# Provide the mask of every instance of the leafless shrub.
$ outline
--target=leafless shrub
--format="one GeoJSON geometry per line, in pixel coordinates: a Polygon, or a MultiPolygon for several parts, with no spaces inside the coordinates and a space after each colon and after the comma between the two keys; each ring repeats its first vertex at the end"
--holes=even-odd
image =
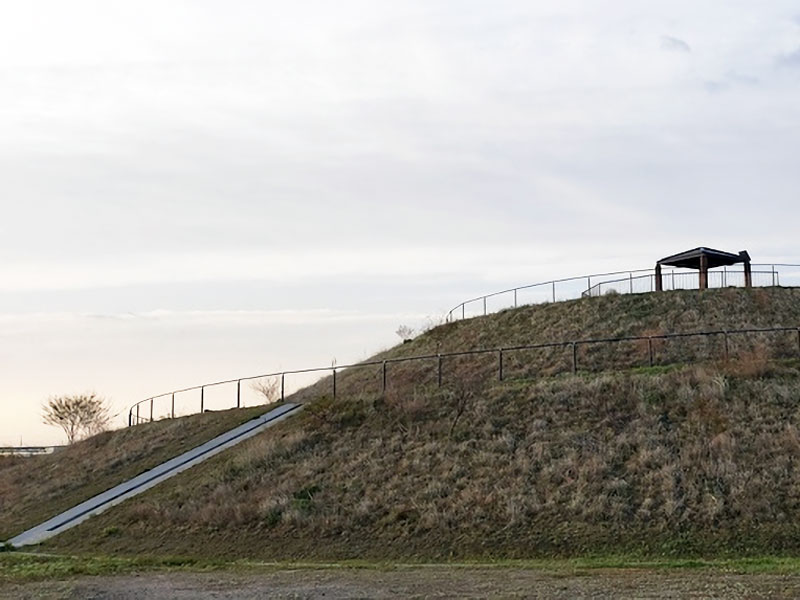
{"type": "Polygon", "coordinates": [[[445,389],[443,394],[445,402],[449,407],[452,415],[452,420],[448,432],[448,437],[453,437],[454,431],[460,420],[468,408],[479,396],[486,384],[485,380],[478,372],[471,375],[466,375],[452,383],[445,389]]]}
{"type": "Polygon", "coordinates": [[[76,395],[53,396],[43,405],[43,420],[45,424],[60,427],[66,435],[68,443],[71,444],[82,437],[86,437],[97,434],[106,429],[111,418],[106,399],[93,392],[76,395]]]}
{"type": "Polygon", "coordinates": [[[410,341],[413,337],[416,331],[412,327],[405,325],[400,325],[396,331],[396,334],[405,342],[410,341]]]}
{"type": "Polygon", "coordinates": [[[268,404],[276,402],[280,399],[281,393],[281,382],[280,377],[276,376],[272,377],[267,377],[259,379],[251,383],[251,389],[259,395],[263,399],[265,404],[268,404]]]}

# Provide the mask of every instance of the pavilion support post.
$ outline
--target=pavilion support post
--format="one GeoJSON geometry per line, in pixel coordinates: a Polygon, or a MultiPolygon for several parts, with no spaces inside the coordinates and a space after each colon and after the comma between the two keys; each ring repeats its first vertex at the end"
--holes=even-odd
{"type": "Polygon", "coordinates": [[[752,278],[751,261],[744,261],[744,268],[745,288],[752,288],[752,278]]]}
{"type": "Polygon", "coordinates": [[[655,290],[658,292],[664,291],[663,290],[662,269],[660,263],[657,263],[655,269],[655,290]]]}
{"type": "Polygon", "coordinates": [[[708,289],[708,258],[705,254],[702,254],[699,260],[700,264],[699,275],[699,289],[704,290],[708,289]]]}

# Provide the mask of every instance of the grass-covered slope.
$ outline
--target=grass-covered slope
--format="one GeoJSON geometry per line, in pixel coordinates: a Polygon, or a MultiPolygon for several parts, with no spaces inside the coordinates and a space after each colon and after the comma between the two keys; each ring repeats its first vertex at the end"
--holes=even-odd
{"type": "MultiPolygon", "coordinates": [[[[501,382],[485,374],[483,365],[454,363],[442,389],[419,371],[396,378],[385,394],[357,385],[363,375],[342,373],[339,377],[355,391],[330,398],[325,380],[303,394],[316,400],[300,415],[262,435],[46,543],[46,547],[68,551],[294,558],[476,558],[635,553],[645,555],[745,555],[796,553],[800,548],[800,367],[796,359],[772,357],[773,344],[788,355],[797,345],[766,339],[738,346],[731,360],[646,368],[615,367],[614,360],[637,358],[638,347],[628,356],[609,349],[598,353],[605,371],[541,377],[547,359],[522,360],[518,375],[501,382]],[[524,370],[529,361],[538,365],[532,374],[524,370]]],[[[798,291],[775,289],[616,296],[522,309],[444,326],[390,351],[383,356],[539,341],[703,329],[799,325],[798,291]]],[[[673,349],[673,359],[692,358],[696,348],[673,349]]]]}
{"type": "Polygon", "coordinates": [[[768,554],[800,550],[800,377],[797,367],[783,365],[741,375],[737,364],[728,368],[688,367],[663,372],[565,376],[524,385],[496,383],[473,394],[452,392],[318,403],[298,418],[164,485],[48,542],[51,548],[71,551],[287,558],[446,558],[529,557],[629,552],[647,554],[768,554]]]}
{"type": "Polygon", "coordinates": [[[407,344],[400,345],[385,356],[399,356],[480,348],[599,338],[611,338],[704,330],[800,325],[800,288],[758,288],[752,289],[729,288],[706,291],[682,291],[629,295],[613,295],[548,304],[539,304],[501,312],[484,317],[458,321],[435,329],[407,344]]]}
{"type": "Polygon", "coordinates": [[[265,412],[264,406],[252,408],[211,413],[144,424],[136,427],[102,433],[68,447],[54,454],[27,458],[0,457],[0,540],[5,540],[89,498],[137,475],[236,426],[265,412]]]}
{"type": "MultiPolygon", "coordinates": [[[[549,304],[533,305],[440,326],[374,357],[369,360],[388,360],[411,356],[591,339],[602,339],[690,332],[800,326],[800,288],[757,288],[752,290],[729,288],[702,292],[682,291],[633,295],[613,295],[549,304]]],[[[504,354],[504,376],[509,379],[545,376],[568,372],[572,370],[572,350],[568,347],[510,351],[504,354]]],[[[646,341],[616,343],[578,346],[579,369],[595,371],[649,365],[649,351],[646,341]]],[[[654,341],[655,364],[665,364],[706,360],[724,355],[724,341],[721,336],[663,340],[654,341]]],[[[498,358],[492,354],[443,359],[442,378],[446,384],[466,379],[478,380],[496,376],[498,358]]],[[[730,349],[733,354],[752,352],[782,356],[797,351],[797,335],[793,333],[731,336],[730,349]]],[[[436,359],[416,362],[390,363],[387,369],[387,387],[400,390],[422,383],[435,383],[438,377],[436,359]]],[[[342,371],[337,377],[337,391],[350,395],[379,393],[382,388],[382,374],[380,365],[342,371]]],[[[298,400],[313,400],[331,394],[332,382],[327,378],[297,394],[298,400]]]]}

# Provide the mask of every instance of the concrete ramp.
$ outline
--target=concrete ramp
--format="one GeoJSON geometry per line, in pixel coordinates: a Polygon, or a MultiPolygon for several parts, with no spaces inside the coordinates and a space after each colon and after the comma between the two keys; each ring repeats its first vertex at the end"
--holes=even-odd
{"type": "Polygon", "coordinates": [[[183,471],[257,434],[303,409],[301,404],[285,404],[259,417],[252,420],[158,466],[108,490],[7,541],[15,548],[39,543],[77,525],[93,516],[145,491],[183,471]]]}

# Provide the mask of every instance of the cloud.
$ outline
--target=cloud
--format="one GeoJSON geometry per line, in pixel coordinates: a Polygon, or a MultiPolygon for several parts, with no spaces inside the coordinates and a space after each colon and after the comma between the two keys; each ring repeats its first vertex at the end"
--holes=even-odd
{"type": "MultiPolygon", "coordinates": [[[[46,329],[55,327],[80,328],[88,326],[87,321],[104,321],[117,322],[148,321],[157,327],[166,324],[179,325],[193,324],[210,325],[228,325],[243,324],[247,325],[308,324],[359,322],[376,322],[402,320],[420,320],[429,315],[413,311],[365,312],[353,310],[323,309],[296,310],[292,309],[274,310],[191,310],[181,311],[160,309],[135,313],[110,313],[106,314],[92,313],[51,312],[23,313],[0,313],[0,324],[4,329],[5,334],[13,333],[15,327],[46,329]]],[[[143,326],[137,322],[136,327],[143,326]]]]}
{"type": "Polygon", "coordinates": [[[712,94],[720,93],[725,91],[729,88],[728,84],[716,81],[704,81],[704,87],[706,91],[712,94]]]}
{"type": "Polygon", "coordinates": [[[730,72],[726,74],[726,79],[731,82],[735,84],[740,84],[750,86],[758,85],[760,82],[759,78],[749,75],[739,73],[734,71],[730,71],[730,72]]]}
{"type": "Polygon", "coordinates": [[[725,75],[723,80],[707,80],[703,82],[703,86],[709,94],[717,94],[733,90],[734,88],[744,86],[750,87],[758,85],[760,82],[759,78],[747,75],[742,75],[731,70],[725,75]]]}
{"type": "Polygon", "coordinates": [[[661,36],[661,46],[663,50],[672,51],[690,53],[692,52],[691,48],[687,42],[678,38],[670,36],[661,36]]]}
{"type": "Polygon", "coordinates": [[[792,68],[800,68],[800,47],[793,52],[779,56],[777,60],[779,66],[787,67],[792,68]]]}

